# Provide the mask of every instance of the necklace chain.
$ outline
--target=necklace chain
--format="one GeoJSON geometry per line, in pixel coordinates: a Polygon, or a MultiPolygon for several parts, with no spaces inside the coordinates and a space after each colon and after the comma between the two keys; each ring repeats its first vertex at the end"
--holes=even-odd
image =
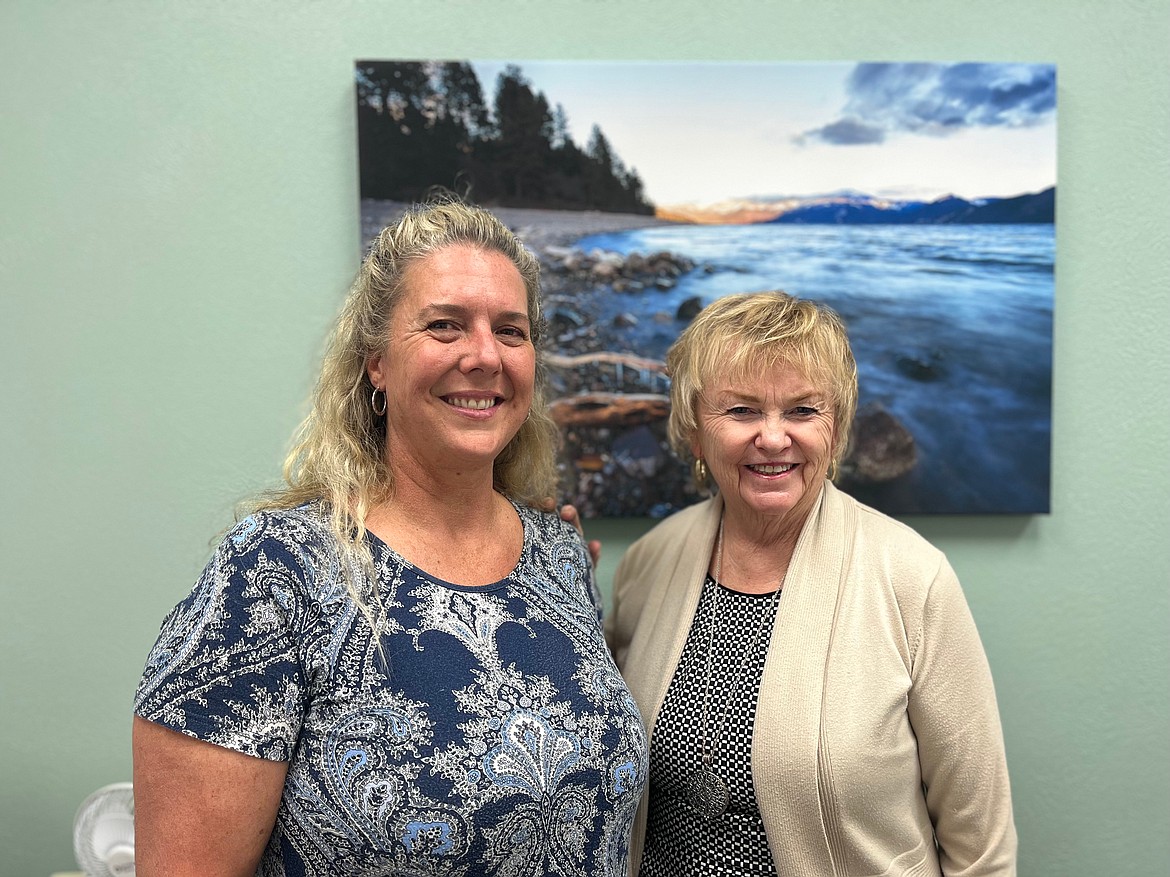
{"type": "MultiPolygon", "coordinates": [[[[715,595],[711,614],[705,668],[703,708],[702,714],[703,726],[701,761],[704,766],[710,766],[714,748],[718,743],[730,710],[730,704],[725,705],[717,717],[713,728],[710,719],[710,703],[712,668],[715,634],[718,619],[722,588],[720,582],[724,536],[724,520],[721,515],[716,547],[714,577],[715,595]]],[[[782,583],[772,595],[768,611],[761,617],[733,684],[728,690],[734,692],[738,691],[746,673],[749,661],[755,654],[769,617],[774,618],[774,611],[782,589],[782,583]]]]}

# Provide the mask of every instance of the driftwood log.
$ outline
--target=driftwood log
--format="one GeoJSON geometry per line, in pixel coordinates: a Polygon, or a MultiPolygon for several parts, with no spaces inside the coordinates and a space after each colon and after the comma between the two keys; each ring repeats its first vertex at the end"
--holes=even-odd
{"type": "Polygon", "coordinates": [[[575,355],[565,355],[546,352],[544,359],[547,365],[552,368],[574,369],[589,365],[602,364],[612,364],[634,369],[665,373],[665,362],[620,352],[602,351],[575,355]]]}
{"type": "Polygon", "coordinates": [[[637,394],[594,392],[556,399],[550,405],[551,415],[559,427],[591,427],[634,426],[666,419],[669,413],[669,397],[659,394],[637,394]]]}

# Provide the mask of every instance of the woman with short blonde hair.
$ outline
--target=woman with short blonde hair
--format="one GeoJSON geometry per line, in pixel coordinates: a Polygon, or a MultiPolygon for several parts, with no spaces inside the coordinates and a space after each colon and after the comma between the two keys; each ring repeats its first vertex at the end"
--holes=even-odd
{"type": "Polygon", "coordinates": [[[857,398],[857,371],[842,321],[830,309],[778,291],[720,298],[703,310],[667,353],[673,383],[670,433],[675,450],[693,460],[697,481],[716,490],[711,498],[671,516],[632,545],[617,568],[606,637],[651,730],[649,788],[633,831],[632,867],[642,877],[883,875],[887,877],[1014,876],[1016,839],[1001,729],[987,660],[957,579],[943,555],[910,529],[838,491],[828,477],[845,452],[857,398]]]}

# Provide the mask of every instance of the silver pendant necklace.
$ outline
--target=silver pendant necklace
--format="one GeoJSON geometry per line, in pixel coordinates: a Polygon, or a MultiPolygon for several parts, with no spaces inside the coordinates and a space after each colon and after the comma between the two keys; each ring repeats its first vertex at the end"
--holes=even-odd
{"type": "MultiPolygon", "coordinates": [[[[721,736],[730,705],[725,705],[713,727],[710,718],[711,673],[716,625],[722,588],[720,582],[724,532],[724,523],[721,517],[717,541],[714,573],[715,595],[710,622],[704,681],[702,750],[700,764],[687,780],[684,793],[687,801],[706,821],[714,820],[725,813],[730,801],[729,787],[712,767],[713,751],[721,736]]],[[[768,618],[774,617],[774,609],[782,590],[779,586],[772,597],[771,604],[758,625],[734,683],[729,690],[733,693],[739,691],[749,661],[755,653],[768,618]]]]}

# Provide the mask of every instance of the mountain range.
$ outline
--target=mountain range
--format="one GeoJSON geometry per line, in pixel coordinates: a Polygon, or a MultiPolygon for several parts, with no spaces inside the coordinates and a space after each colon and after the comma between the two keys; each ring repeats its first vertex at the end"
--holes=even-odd
{"type": "Polygon", "coordinates": [[[811,197],[749,198],[723,202],[705,207],[686,205],[659,207],[655,213],[663,219],[704,224],[784,223],[791,224],[987,224],[1053,223],[1055,218],[1055,186],[1037,192],[1011,197],[968,200],[950,194],[932,201],[892,200],[854,192],[843,192],[811,197]]]}

